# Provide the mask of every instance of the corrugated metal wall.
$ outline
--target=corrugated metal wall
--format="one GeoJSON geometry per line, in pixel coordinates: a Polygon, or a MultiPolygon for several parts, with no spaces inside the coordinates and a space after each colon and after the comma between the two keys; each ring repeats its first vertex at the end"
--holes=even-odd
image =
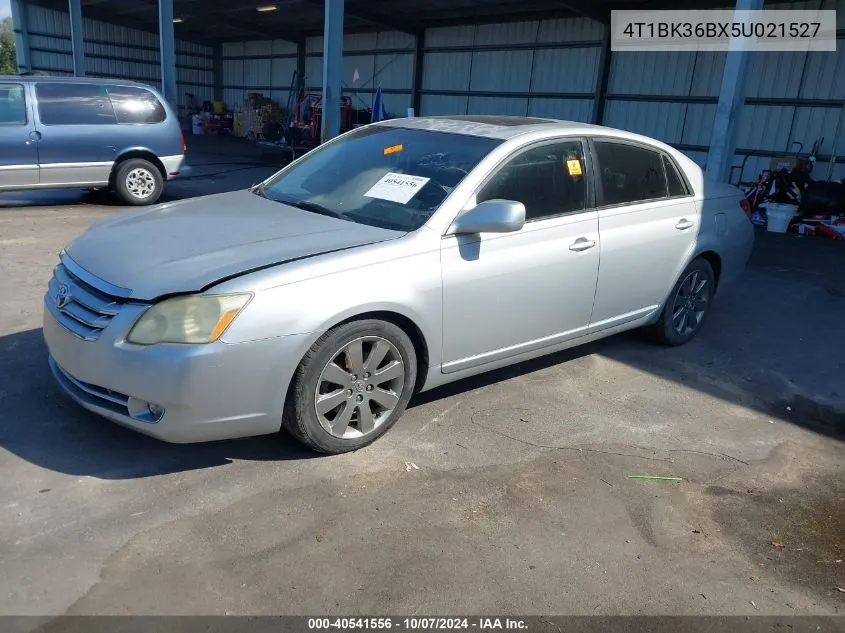
{"type": "MultiPolygon", "coordinates": [[[[820,153],[824,155],[833,151],[835,130],[845,99],[845,40],[839,39],[836,52],[753,52],[747,80],[745,105],[740,109],[736,126],[736,153],[733,163],[739,166],[748,155],[742,180],[751,180],[770,165],[771,154],[798,151],[800,142],[805,152],[810,150],[815,140],[825,137],[820,153]]],[[[652,52],[617,52],[612,55],[611,69],[603,124],[649,135],[679,147],[700,164],[705,164],[726,54],[709,52],[667,54],[652,52]]],[[[810,0],[786,5],[777,5],[778,9],[833,9],[832,0],[810,0]]],[[[845,154],[845,121],[838,140],[838,154],[845,154]]],[[[823,179],[828,171],[827,163],[817,165],[814,176],[823,179]]],[[[838,20],[845,18],[845,0],[837,0],[838,20]]],[[[845,165],[839,163],[834,172],[835,179],[845,177],[845,165]]],[[[735,171],[734,181],[739,180],[739,171],[735,171]]]]}
{"type": "Polygon", "coordinates": [[[293,74],[296,68],[296,44],[281,40],[268,40],[247,42],[225,43],[222,47],[222,66],[223,100],[230,107],[241,107],[249,92],[258,92],[273,99],[282,105],[286,104],[293,74]]]}
{"type": "MultiPolygon", "coordinates": [[[[379,32],[363,34],[347,34],[344,39],[344,52],[342,82],[344,94],[351,97],[356,107],[370,107],[375,89],[381,86],[386,110],[402,117],[411,103],[414,43],[413,36],[396,32],[379,32]]],[[[241,106],[248,92],[258,92],[270,97],[282,105],[286,105],[296,63],[296,46],[289,42],[275,40],[223,44],[223,56],[222,73],[224,102],[233,107],[241,106]]],[[[305,84],[308,90],[322,91],[322,64],[323,42],[322,37],[312,37],[306,43],[305,84]]]]}
{"type": "Polygon", "coordinates": [[[422,85],[421,114],[498,114],[539,116],[584,121],[591,119],[599,65],[602,26],[586,18],[578,18],[429,29],[425,36],[424,71],[422,85]]]}
{"type": "MultiPolygon", "coordinates": [[[[88,76],[128,79],[160,86],[160,61],[158,36],[154,34],[85,18],[84,25],[86,72],[88,76]]],[[[69,14],[36,6],[28,5],[27,12],[29,29],[31,62],[33,69],[59,74],[72,75],[72,61],[69,14]]],[[[177,83],[180,105],[184,101],[186,92],[194,94],[199,102],[213,99],[213,52],[211,48],[190,42],[177,40],[177,83]]]]}
{"type": "MultiPolygon", "coordinates": [[[[588,19],[576,18],[428,29],[425,40],[420,114],[511,114],[591,121],[600,73],[602,26],[588,19]]],[[[737,165],[749,156],[743,177],[752,178],[770,163],[768,155],[810,148],[815,140],[824,137],[821,154],[831,153],[845,93],[845,40],[840,40],[837,53],[774,52],[753,54],[745,104],[740,110],[737,122],[737,165]]],[[[702,165],[706,160],[725,59],[724,53],[682,52],[670,55],[647,52],[612,53],[603,124],[646,134],[677,146],[702,165]]],[[[381,85],[387,111],[401,117],[412,103],[415,38],[398,31],[345,35],[342,85],[357,107],[368,107],[376,88],[381,85]]],[[[262,93],[286,105],[296,62],[296,45],[280,40],[228,43],[222,46],[222,96],[229,106],[241,106],[248,92],[262,93]]],[[[86,63],[90,75],[126,78],[157,83],[160,75],[158,44],[156,35],[85,19],[86,63]]],[[[70,73],[71,66],[68,14],[31,6],[29,12],[32,66],[36,69],[70,73]]],[[[190,91],[201,100],[213,98],[213,60],[211,48],[179,40],[177,44],[180,100],[190,91]]],[[[321,90],[323,38],[315,37],[306,41],[305,84],[309,90],[321,90]]],[[[839,28],[845,27],[845,0],[806,0],[777,8],[838,8],[839,28]]],[[[845,127],[841,126],[837,153],[845,154],[845,127]]],[[[845,163],[834,171],[837,178],[845,177],[845,163]]]]}

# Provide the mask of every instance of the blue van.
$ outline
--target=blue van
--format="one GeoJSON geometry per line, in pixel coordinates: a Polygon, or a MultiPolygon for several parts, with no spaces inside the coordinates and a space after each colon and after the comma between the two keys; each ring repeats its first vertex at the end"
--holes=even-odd
{"type": "Polygon", "coordinates": [[[145,205],[155,203],[161,195],[165,181],[178,176],[183,167],[185,144],[177,115],[159,92],[147,85],[119,80],[41,76],[0,76],[0,191],[51,188],[110,188],[128,205],[145,205]]]}

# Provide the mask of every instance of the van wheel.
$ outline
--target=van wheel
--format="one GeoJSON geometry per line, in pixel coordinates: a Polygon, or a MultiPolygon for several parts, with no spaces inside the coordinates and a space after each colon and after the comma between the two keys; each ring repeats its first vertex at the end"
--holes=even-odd
{"type": "Polygon", "coordinates": [[[114,191],[125,204],[138,206],[154,204],[162,194],[164,182],[161,174],[157,167],[145,159],[129,159],[119,164],[114,179],[114,191]]]}
{"type": "Polygon", "coordinates": [[[417,360],[413,343],[402,329],[389,322],[369,319],[345,323],[330,330],[314,343],[303,359],[293,379],[285,407],[283,426],[293,436],[317,452],[335,454],[357,450],[373,442],[390,428],[403,413],[415,387],[417,368],[417,360]]]}
{"type": "Polygon", "coordinates": [[[648,329],[654,341],[665,345],[678,346],[687,343],[698,333],[709,312],[715,287],[715,277],[711,266],[704,258],[697,258],[687,267],[674,287],[664,307],[659,321],[648,329]]]}

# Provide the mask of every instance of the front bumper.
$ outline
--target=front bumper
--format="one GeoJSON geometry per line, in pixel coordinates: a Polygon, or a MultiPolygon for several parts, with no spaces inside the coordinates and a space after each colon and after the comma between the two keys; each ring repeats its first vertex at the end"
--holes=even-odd
{"type": "Polygon", "coordinates": [[[287,336],[240,344],[174,345],[137,346],[125,342],[122,333],[127,332],[142,308],[127,304],[95,341],[86,341],[74,335],[57,321],[45,305],[43,331],[50,357],[50,366],[60,386],[83,407],[124,426],[168,442],[183,443],[219,440],[273,433],[279,431],[286,390],[307,343],[304,335],[287,336]],[[147,402],[164,408],[164,415],[157,422],[144,407],[147,402]]]}

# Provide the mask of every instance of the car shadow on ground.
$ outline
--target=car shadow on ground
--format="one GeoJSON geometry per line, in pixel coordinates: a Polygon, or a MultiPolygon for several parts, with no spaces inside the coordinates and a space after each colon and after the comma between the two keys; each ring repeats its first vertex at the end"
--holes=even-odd
{"type": "MultiPolygon", "coordinates": [[[[310,459],[319,456],[284,434],[198,444],[167,444],[121,427],[83,409],[63,394],[56,384],[46,362],[47,354],[40,328],[0,337],[0,447],[31,463],[57,472],[108,479],[132,479],[208,468],[229,464],[232,460],[271,461],[310,459]]],[[[721,367],[718,381],[712,378],[712,353],[706,339],[719,336],[717,323],[701,333],[703,338],[680,348],[663,348],[644,342],[640,332],[631,332],[466,379],[416,396],[411,402],[410,409],[502,381],[536,372],[590,354],[598,354],[677,383],[679,387],[694,389],[727,402],[743,406],[835,439],[845,441],[845,415],[793,399],[789,410],[760,384],[740,378],[736,371],[726,373],[721,367]],[[741,391],[734,387],[741,382],[741,391]]],[[[781,370],[791,369],[791,358],[783,357],[781,370]]]]}

